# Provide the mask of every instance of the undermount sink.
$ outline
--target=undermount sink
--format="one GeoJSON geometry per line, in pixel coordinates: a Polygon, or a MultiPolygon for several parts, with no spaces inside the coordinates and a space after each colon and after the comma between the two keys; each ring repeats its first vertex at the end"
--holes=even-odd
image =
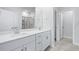
{"type": "Polygon", "coordinates": [[[27,33],[19,33],[17,34],[13,34],[10,36],[14,37],[18,36],[27,35],[27,33]]]}

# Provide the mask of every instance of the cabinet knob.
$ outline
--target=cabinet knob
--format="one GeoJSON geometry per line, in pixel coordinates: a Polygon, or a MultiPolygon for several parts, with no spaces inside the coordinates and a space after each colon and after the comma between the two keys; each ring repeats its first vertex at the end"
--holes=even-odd
{"type": "Polygon", "coordinates": [[[25,51],[27,51],[27,47],[25,47],[25,51]]]}
{"type": "Polygon", "coordinates": [[[21,51],[24,51],[24,49],[21,49],[21,51]]]}
{"type": "Polygon", "coordinates": [[[37,36],[40,37],[42,36],[37,36]]]}
{"type": "Polygon", "coordinates": [[[48,36],[45,38],[48,39],[48,36]]]}
{"type": "Polygon", "coordinates": [[[0,13],[1,15],[1,10],[0,13]]]}
{"type": "Polygon", "coordinates": [[[38,44],[41,44],[41,42],[38,42],[38,44]]]}

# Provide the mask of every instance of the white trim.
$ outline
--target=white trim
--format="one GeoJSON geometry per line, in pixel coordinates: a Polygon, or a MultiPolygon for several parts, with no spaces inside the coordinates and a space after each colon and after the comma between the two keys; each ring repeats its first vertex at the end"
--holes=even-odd
{"type": "Polygon", "coordinates": [[[73,11],[73,43],[74,45],[75,35],[75,15],[73,11]]]}
{"type": "Polygon", "coordinates": [[[73,42],[73,44],[79,46],[79,43],[73,42]]]}
{"type": "Polygon", "coordinates": [[[65,39],[72,39],[72,37],[66,36],[62,37],[65,39]]]}
{"type": "Polygon", "coordinates": [[[61,11],[61,39],[63,36],[63,27],[62,29],[63,25],[63,16],[61,11]]]}

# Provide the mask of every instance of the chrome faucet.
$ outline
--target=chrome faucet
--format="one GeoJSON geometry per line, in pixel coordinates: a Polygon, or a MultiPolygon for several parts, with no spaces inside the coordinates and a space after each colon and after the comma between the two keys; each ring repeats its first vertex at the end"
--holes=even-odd
{"type": "Polygon", "coordinates": [[[19,32],[19,27],[11,27],[11,28],[15,34],[18,34],[19,32]]]}

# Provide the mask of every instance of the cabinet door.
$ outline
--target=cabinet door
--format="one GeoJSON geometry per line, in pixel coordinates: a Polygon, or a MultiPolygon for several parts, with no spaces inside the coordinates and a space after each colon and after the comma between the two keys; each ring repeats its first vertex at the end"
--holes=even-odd
{"type": "Polygon", "coordinates": [[[30,43],[24,45],[24,50],[27,51],[35,51],[35,41],[31,41],[30,43]]]}
{"type": "Polygon", "coordinates": [[[42,39],[43,37],[42,44],[42,50],[45,50],[50,44],[50,31],[42,33],[42,39]]]}
{"type": "Polygon", "coordinates": [[[41,51],[42,49],[42,45],[41,41],[37,42],[36,43],[36,49],[37,51],[41,51]]]}
{"type": "Polygon", "coordinates": [[[22,46],[25,44],[31,43],[29,42],[34,41],[35,41],[35,35],[31,35],[31,36],[21,38],[14,40],[10,41],[0,44],[0,51],[15,51],[20,50],[25,47],[22,46]]]}
{"type": "Polygon", "coordinates": [[[41,34],[37,34],[36,37],[36,49],[37,51],[41,51],[42,49],[42,39],[41,34]]]}
{"type": "Polygon", "coordinates": [[[35,51],[35,41],[30,41],[32,42],[28,43],[16,48],[13,50],[11,51],[35,51]]]}
{"type": "Polygon", "coordinates": [[[21,47],[18,47],[12,50],[13,51],[25,51],[24,46],[19,46],[21,47]]]}

